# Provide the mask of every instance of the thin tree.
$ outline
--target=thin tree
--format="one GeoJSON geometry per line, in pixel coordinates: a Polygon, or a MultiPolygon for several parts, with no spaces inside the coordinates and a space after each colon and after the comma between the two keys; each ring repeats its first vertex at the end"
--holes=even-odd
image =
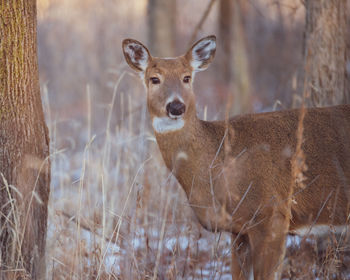
{"type": "Polygon", "coordinates": [[[49,194],[50,175],[48,130],[45,124],[40,94],[40,89],[38,75],[37,48],[37,37],[36,0],[0,0],[0,142],[0,273],[0,279],[45,279],[45,247],[47,227],[47,209],[49,194]]]}
{"type": "Polygon", "coordinates": [[[175,54],[176,21],[176,0],[148,0],[148,38],[150,50],[154,56],[174,56],[175,54]]]}
{"type": "Polygon", "coordinates": [[[305,2],[306,8],[306,16],[305,39],[304,51],[305,63],[305,79],[306,91],[310,98],[307,105],[318,106],[323,106],[341,104],[349,101],[349,86],[346,65],[348,56],[346,47],[347,23],[347,0],[308,0],[305,2]]]}
{"type": "Polygon", "coordinates": [[[222,51],[218,53],[218,57],[222,81],[228,88],[229,99],[227,111],[227,115],[230,116],[241,113],[246,113],[251,111],[251,86],[248,56],[244,32],[243,17],[247,16],[248,12],[244,2],[239,0],[220,0],[218,22],[218,29],[220,45],[222,46],[222,51]]]}

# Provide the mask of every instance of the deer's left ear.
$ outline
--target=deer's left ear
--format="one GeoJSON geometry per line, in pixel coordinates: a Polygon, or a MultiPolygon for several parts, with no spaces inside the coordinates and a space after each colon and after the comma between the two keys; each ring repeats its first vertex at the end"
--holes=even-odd
{"type": "Polygon", "coordinates": [[[192,67],[194,71],[202,71],[208,68],[209,65],[213,59],[215,55],[216,47],[216,37],[213,35],[203,38],[194,44],[186,54],[185,57],[189,60],[192,67]]]}

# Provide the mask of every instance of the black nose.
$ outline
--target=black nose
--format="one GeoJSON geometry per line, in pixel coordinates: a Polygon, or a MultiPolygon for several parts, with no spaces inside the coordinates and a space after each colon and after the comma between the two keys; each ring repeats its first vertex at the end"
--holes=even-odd
{"type": "Polygon", "coordinates": [[[178,116],[182,115],[185,111],[186,107],[185,104],[184,104],[178,100],[175,100],[167,104],[166,108],[168,116],[170,115],[170,114],[174,116],[178,116]]]}

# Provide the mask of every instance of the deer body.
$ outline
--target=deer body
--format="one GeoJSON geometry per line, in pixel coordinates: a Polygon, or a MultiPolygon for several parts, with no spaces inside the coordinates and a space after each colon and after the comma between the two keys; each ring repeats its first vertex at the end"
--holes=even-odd
{"type": "Polygon", "coordinates": [[[213,58],[215,51],[215,37],[211,36],[200,40],[183,56],[172,59],[153,58],[142,44],[134,40],[124,40],[123,45],[125,57],[130,66],[141,74],[148,92],[147,98],[148,106],[158,145],[166,165],[174,174],[186,193],[190,204],[200,223],[207,229],[213,231],[229,231],[237,237],[234,248],[237,257],[233,262],[233,270],[237,279],[247,279],[251,264],[254,272],[254,279],[279,279],[280,267],[283,260],[286,234],[304,231],[311,225],[331,225],[338,226],[346,224],[349,213],[350,191],[350,105],[321,108],[306,109],[303,125],[304,130],[302,148],[306,161],[305,179],[302,187],[296,183],[292,173],[292,160],[296,150],[297,142],[296,136],[301,110],[294,110],[238,116],[228,121],[206,122],[197,118],[192,83],[194,72],[204,70],[213,58]]]}
{"type": "MultiPolygon", "coordinates": [[[[229,124],[232,134],[226,128],[225,122],[206,122],[197,119],[195,127],[188,127],[172,133],[164,134],[156,134],[157,142],[168,169],[172,170],[185,191],[194,210],[202,224],[208,224],[206,228],[214,230],[231,230],[237,227],[241,231],[242,225],[239,220],[249,221],[254,215],[258,205],[267,205],[288,199],[288,192],[292,181],[291,162],[296,146],[296,134],[300,110],[287,111],[239,116],[230,120],[229,124]],[[218,217],[207,215],[208,208],[214,208],[210,186],[213,186],[215,199],[218,203],[218,217]],[[231,229],[226,221],[223,225],[216,224],[222,214],[222,209],[232,220],[231,229]],[[236,215],[231,215],[250,185],[250,189],[241,205],[236,211],[236,215]],[[230,152],[225,154],[223,141],[229,137],[230,152]],[[188,157],[180,157],[183,152],[188,157]]],[[[292,219],[289,232],[307,226],[314,221],[318,224],[327,224],[340,225],[345,223],[348,215],[347,207],[350,197],[350,146],[345,144],[350,141],[350,105],[327,108],[308,109],[304,122],[304,134],[305,142],[303,148],[308,169],[305,173],[307,180],[305,189],[294,186],[295,190],[301,193],[293,195],[294,202],[291,209],[292,219]],[[325,200],[330,193],[334,195],[325,200]],[[334,199],[337,194],[336,205],[334,199]]]]}

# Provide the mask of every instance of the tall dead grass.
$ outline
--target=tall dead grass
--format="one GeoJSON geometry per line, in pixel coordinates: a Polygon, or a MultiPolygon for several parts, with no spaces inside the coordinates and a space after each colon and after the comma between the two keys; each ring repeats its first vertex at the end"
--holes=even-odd
{"type": "MultiPolygon", "coordinates": [[[[58,1],[52,0],[39,20],[39,57],[44,105],[51,138],[52,164],[52,189],[49,207],[49,222],[47,244],[47,279],[230,279],[231,244],[230,235],[223,233],[213,234],[202,229],[196,220],[181,188],[164,165],[148,121],[144,89],[137,76],[125,71],[120,45],[122,38],[131,37],[146,41],[145,34],[140,28],[145,22],[145,13],[121,2],[117,5],[112,1],[58,1]]],[[[252,82],[258,91],[252,93],[254,110],[270,107],[278,99],[283,106],[291,102],[292,95],[298,90],[294,82],[301,59],[301,48],[296,47],[301,36],[302,24],[296,19],[286,19],[282,28],[276,16],[271,16],[268,11],[273,9],[274,4],[254,0],[254,19],[247,19],[245,27],[247,31],[248,51],[252,65],[252,82]]],[[[284,266],[283,279],[347,279],[348,275],[349,259],[346,246],[332,238],[327,253],[320,253],[318,244],[312,237],[302,241],[296,236],[288,239],[288,248],[284,266]]],[[[195,90],[198,94],[201,116],[205,119],[214,119],[224,115],[226,97],[221,90],[226,85],[216,84],[216,68],[215,63],[208,71],[196,77],[195,90]]],[[[197,1],[183,1],[177,6],[183,8],[179,25],[177,47],[180,53],[190,37],[190,29],[198,20],[205,5],[195,9],[197,1]]],[[[201,30],[204,35],[215,32],[215,16],[211,15],[201,30]]]]}
{"type": "MultiPolygon", "coordinates": [[[[85,119],[74,123],[64,124],[75,128],[75,132],[85,144],[84,150],[76,149],[75,137],[67,134],[56,139],[55,132],[60,130],[60,122],[53,121],[51,111],[46,111],[52,133],[52,149],[53,183],[49,211],[49,227],[47,253],[48,279],[230,279],[231,245],[230,235],[224,233],[216,234],[210,233],[201,228],[193,214],[181,188],[172,175],[165,168],[152,133],[148,125],[143,88],[139,87],[137,91],[129,92],[131,96],[125,103],[115,104],[116,95],[122,95],[120,88],[124,82],[139,84],[138,78],[126,72],[120,72],[109,104],[104,132],[96,135],[90,127],[93,114],[91,98],[92,93],[87,88],[86,103],[87,109],[85,119]],[[121,123],[110,125],[114,110],[123,110],[131,112],[121,123]],[[141,110],[133,111],[135,106],[141,106],[141,110]]],[[[302,240],[297,237],[290,238],[283,271],[284,279],[314,279],[328,275],[328,279],[347,279],[349,263],[348,248],[344,242],[332,235],[324,249],[319,251],[320,245],[312,237],[302,240]]],[[[44,97],[48,109],[49,99],[44,97]]],[[[47,88],[42,89],[47,97],[47,88]]]]}
{"type": "MultiPolygon", "coordinates": [[[[148,127],[143,89],[133,93],[126,103],[130,111],[139,104],[130,104],[136,99],[141,105],[141,110],[129,115],[121,125],[111,126],[111,120],[114,110],[121,110],[125,104],[115,104],[115,96],[122,94],[119,88],[127,77],[137,83],[137,78],[122,71],[115,85],[112,101],[108,106],[108,115],[105,133],[93,135],[91,128],[85,127],[90,123],[91,115],[86,115],[85,125],[80,123],[76,132],[86,143],[83,151],[73,151],[75,143],[71,142],[71,147],[60,148],[67,139],[52,138],[54,156],[52,160],[53,171],[53,191],[51,197],[47,254],[49,271],[47,276],[54,279],[142,279],[146,278],[159,279],[174,279],[192,277],[196,278],[229,274],[230,242],[229,236],[223,234],[216,236],[202,230],[195,220],[182,190],[165,168],[153,137],[148,127]]],[[[49,129],[54,132],[59,130],[59,123],[52,122],[49,129]]],[[[87,106],[92,103],[88,99],[91,95],[87,94],[87,106]]],[[[48,121],[53,117],[48,110],[48,121]]],[[[87,107],[87,114],[94,113],[87,107]]],[[[72,136],[65,135],[70,141],[72,136]]],[[[48,103],[45,108],[50,108],[48,103]]]]}

